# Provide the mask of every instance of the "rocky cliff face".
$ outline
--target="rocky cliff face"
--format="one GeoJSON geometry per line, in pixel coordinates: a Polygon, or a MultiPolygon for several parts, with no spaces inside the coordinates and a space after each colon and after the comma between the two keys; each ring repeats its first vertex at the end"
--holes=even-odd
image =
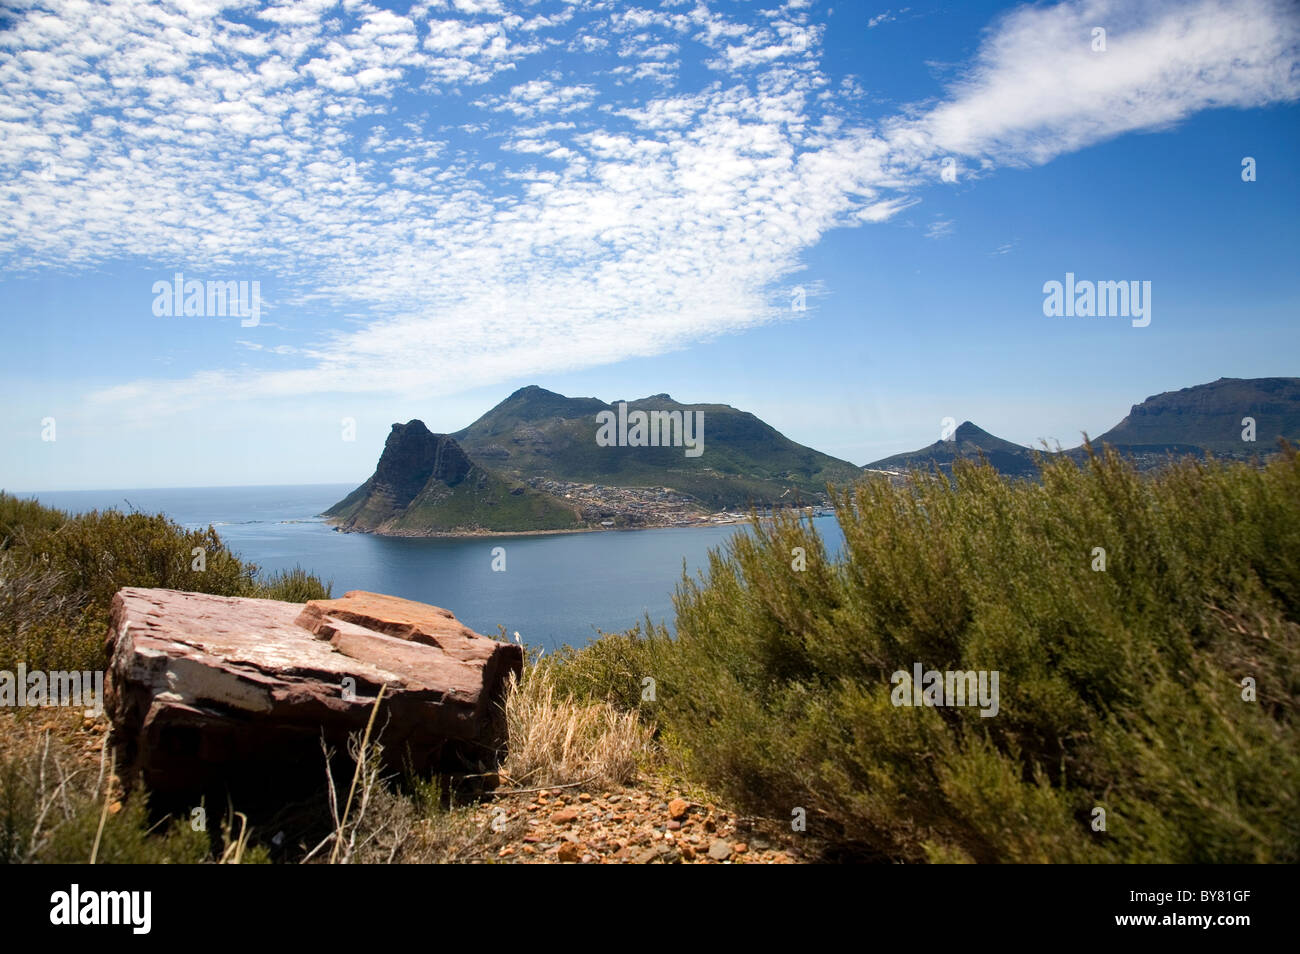
{"type": "Polygon", "coordinates": [[[406,424],[394,424],[372,479],[376,489],[383,489],[400,507],[409,504],[432,479],[454,487],[465,479],[474,465],[453,438],[446,435],[432,434],[420,420],[413,420],[406,424]]]}
{"type": "Polygon", "coordinates": [[[1093,442],[1117,447],[1156,448],[1191,446],[1221,455],[1240,456],[1272,453],[1280,436],[1293,442],[1300,437],[1300,378],[1269,378],[1247,379],[1222,378],[1212,383],[1154,395],[1132,408],[1124,420],[1093,442]],[[1249,443],[1242,438],[1245,417],[1255,421],[1255,440],[1249,443]]]}
{"type": "Polygon", "coordinates": [[[324,514],[342,529],[413,535],[432,533],[574,529],[582,524],[571,506],[508,479],[471,460],[452,436],[431,433],[421,421],[415,419],[405,424],[394,424],[372,477],[324,514]]]}

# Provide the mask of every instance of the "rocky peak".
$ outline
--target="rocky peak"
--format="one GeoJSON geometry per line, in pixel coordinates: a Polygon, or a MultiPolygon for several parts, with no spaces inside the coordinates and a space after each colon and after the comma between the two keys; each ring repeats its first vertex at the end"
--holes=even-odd
{"type": "Polygon", "coordinates": [[[420,420],[412,420],[405,425],[394,424],[376,469],[376,479],[390,487],[397,498],[411,500],[432,478],[453,486],[463,480],[473,465],[456,441],[446,434],[433,434],[420,420]]]}

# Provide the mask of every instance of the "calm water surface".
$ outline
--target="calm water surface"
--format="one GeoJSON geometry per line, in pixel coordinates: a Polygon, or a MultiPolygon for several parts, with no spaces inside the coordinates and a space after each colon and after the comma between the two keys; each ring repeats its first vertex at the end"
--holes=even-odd
{"type": "MultiPolygon", "coordinates": [[[[231,550],[267,571],[301,566],[333,584],[334,596],[355,588],[382,592],[443,606],[476,631],[495,634],[499,625],[520,633],[525,642],[550,650],[564,644],[582,646],[600,631],[624,631],[649,616],[656,622],[673,623],[672,593],[685,567],[692,576],[707,565],[708,552],[745,528],[734,526],[463,539],[390,538],[334,531],[317,516],[355,488],[351,485],[296,486],[53,492],[31,494],[46,504],[74,512],[111,507],[163,513],[189,529],[213,525],[231,550]],[[492,547],[506,548],[506,572],[492,571],[492,547]]],[[[843,538],[833,517],[820,517],[814,523],[832,553],[837,553],[843,538]]]]}

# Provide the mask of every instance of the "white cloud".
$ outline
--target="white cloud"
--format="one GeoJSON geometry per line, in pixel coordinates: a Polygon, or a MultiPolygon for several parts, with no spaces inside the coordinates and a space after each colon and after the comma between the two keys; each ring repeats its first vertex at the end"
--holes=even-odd
{"type": "MultiPolygon", "coordinates": [[[[943,159],[960,154],[963,181],[1007,163],[1032,164],[1129,130],[1158,128],[1211,106],[1251,106],[1297,98],[1297,17],[1273,0],[1130,5],[1100,0],[1018,8],[993,25],[971,66],[943,98],[876,121],[853,119],[817,63],[824,31],[793,3],[753,26],[700,6],[674,10],[592,9],[573,27],[574,10],[525,20],[490,3],[460,1],[412,8],[407,17],[357,1],[346,18],[326,3],[262,10],[254,32],[216,2],[161,9],[105,2],[68,4],[56,19],[32,10],[0,37],[0,165],[9,188],[0,193],[0,260],[13,270],[98,266],[129,258],[184,263],[187,272],[252,267],[280,278],[280,316],[303,302],[333,302],[338,312],[364,315],[310,341],[263,347],[246,331],[241,356],[265,366],[218,368],[180,380],[127,382],[94,395],[103,407],[182,408],[216,400],[290,398],[330,391],[427,395],[668,351],[788,315],[780,285],[801,268],[803,254],[833,228],[887,221],[919,201],[917,191],[939,183],[943,159]],[[624,75],[566,75],[547,66],[562,51],[594,49],[586,37],[639,49],[624,75]],[[691,44],[707,45],[716,73],[694,88],[678,88],[676,64],[656,57],[691,44]],[[417,93],[428,114],[398,109],[397,94],[417,93]],[[1108,51],[1091,51],[1092,26],[1108,28],[1108,51]]],[[[944,235],[951,224],[938,219],[926,234],[944,235]]]]}
{"type": "Polygon", "coordinates": [[[1300,86],[1296,65],[1300,33],[1300,16],[1287,0],[1154,0],[1140,4],[1120,0],[1088,0],[1080,3],[1018,8],[999,22],[965,78],[954,87],[951,98],[904,128],[920,133],[931,150],[989,156],[999,161],[1043,163],[1056,156],[1130,131],[1161,128],[1207,108],[1257,106],[1298,97],[1300,86]],[[1106,30],[1105,52],[1093,49],[1093,28],[1106,30]]]}
{"type": "Polygon", "coordinates": [[[887,10],[880,14],[870,17],[867,23],[867,28],[872,29],[885,23],[896,21],[897,17],[910,11],[911,7],[904,7],[899,10],[896,15],[893,10],[887,10]]]}
{"type": "Polygon", "coordinates": [[[942,238],[952,234],[954,222],[947,219],[937,218],[927,226],[925,234],[927,238],[934,239],[942,238]]]}

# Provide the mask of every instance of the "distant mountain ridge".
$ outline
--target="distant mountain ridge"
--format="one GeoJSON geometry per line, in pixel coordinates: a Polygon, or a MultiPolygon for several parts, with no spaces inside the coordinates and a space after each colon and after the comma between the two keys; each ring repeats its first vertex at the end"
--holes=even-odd
{"type": "Polygon", "coordinates": [[[896,472],[907,472],[915,469],[926,470],[933,464],[948,472],[956,459],[978,459],[981,455],[1001,473],[1013,476],[1030,477],[1037,473],[1033,453],[1029,448],[1001,439],[967,421],[958,426],[950,439],[943,439],[916,451],[893,455],[865,466],[864,470],[882,470],[896,472]]]}
{"type": "MultiPolygon", "coordinates": [[[[1279,437],[1300,445],[1300,378],[1274,378],[1246,379],[1222,378],[1214,382],[1157,394],[1136,405],[1119,424],[1090,441],[1095,449],[1107,444],[1135,460],[1142,467],[1156,466],[1170,456],[1213,454],[1220,457],[1248,458],[1276,452],[1279,437]],[[1243,440],[1247,417],[1254,421],[1255,441],[1243,440]]],[[[898,454],[866,465],[864,469],[902,472],[936,466],[948,472],[957,458],[976,460],[982,453],[991,465],[1007,476],[1033,478],[1037,473],[1033,449],[994,437],[968,421],[959,427],[950,440],[941,440],[920,450],[898,454]]],[[[1060,451],[1079,462],[1088,456],[1085,447],[1060,451]]]]}
{"type": "Polygon", "coordinates": [[[1193,446],[1221,455],[1238,456],[1272,452],[1279,437],[1295,442],[1300,436],[1300,378],[1275,377],[1250,379],[1221,378],[1214,382],[1155,395],[1134,406],[1122,421],[1094,441],[1120,447],[1152,449],[1193,446]],[[1242,440],[1243,419],[1248,417],[1255,421],[1256,440],[1253,445],[1242,440]]]}

